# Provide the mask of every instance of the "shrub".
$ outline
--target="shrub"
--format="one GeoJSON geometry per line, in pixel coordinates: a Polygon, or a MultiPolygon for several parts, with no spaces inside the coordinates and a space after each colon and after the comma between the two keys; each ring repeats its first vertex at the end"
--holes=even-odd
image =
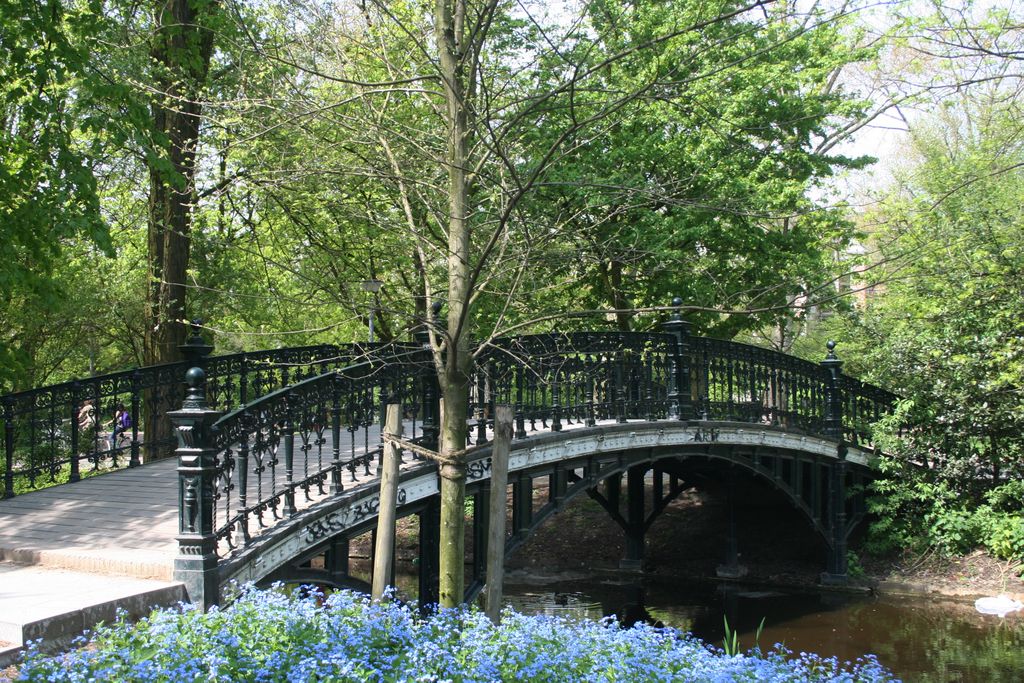
{"type": "Polygon", "coordinates": [[[881,476],[871,484],[867,508],[873,515],[864,549],[870,553],[881,555],[902,550],[921,551],[931,547],[945,557],[962,555],[982,546],[993,556],[1005,560],[1024,561],[1024,511],[1021,507],[1024,496],[1024,482],[1012,479],[984,492],[983,501],[975,504],[951,488],[949,482],[935,479],[929,470],[912,465],[904,454],[883,456],[878,460],[881,476]]]}
{"type": "Polygon", "coordinates": [[[573,621],[505,612],[500,626],[494,626],[478,610],[447,610],[424,618],[411,608],[393,603],[372,604],[363,596],[348,592],[302,598],[277,591],[244,590],[234,605],[203,614],[189,607],[158,611],[135,625],[121,622],[97,630],[85,646],[54,658],[45,656],[31,645],[21,668],[21,681],[257,681],[407,682],[542,681],[890,681],[895,679],[871,656],[846,664],[809,654],[791,655],[779,646],[766,654],[756,651],[732,657],[676,630],[644,627],[621,629],[613,622],[573,621]]]}

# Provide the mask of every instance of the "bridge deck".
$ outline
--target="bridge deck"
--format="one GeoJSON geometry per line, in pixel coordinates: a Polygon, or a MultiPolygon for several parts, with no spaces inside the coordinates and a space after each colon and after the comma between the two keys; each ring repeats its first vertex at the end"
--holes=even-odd
{"type": "MultiPolygon", "coordinates": [[[[178,513],[176,458],[169,459],[87,478],[78,482],[48,488],[0,501],[0,561],[168,581],[172,579],[174,557],[177,553],[178,513]]],[[[375,475],[366,476],[359,466],[354,483],[347,470],[342,483],[346,489],[377,480],[375,475]]],[[[286,477],[283,462],[278,462],[274,475],[276,486],[282,487],[286,477]]],[[[303,469],[296,436],[295,478],[301,478],[303,469]]],[[[354,453],[350,442],[342,435],[342,454],[347,460],[354,453]]],[[[329,436],[321,454],[325,465],[330,461],[332,445],[329,436]]],[[[300,493],[295,499],[299,510],[311,504],[300,493]]],[[[370,427],[369,444],[377,444],[379,429],[370,427]]],[[[255,499],[256,478],[251,476],[248,488],[251,499],[255,499]]],[[[310,473],[314,472],[317,457],[314,452],[310,457],[310,473]]],[[[354,454],[358,456],[367,451],[357,444],[354,454]]],[[[264,479],[264,494],[270,484],[264,479]]]]}
{"type": "MultiPolygon", "coordinates": [[[[176,458],[169,459],[87,478],[78,482],[48,488],[0,501],[0,560],[23,564],[168,581],[172,579],[174,558],[177,553],[178,514],[176,458]]],[[[351,471],[344,472],[343,483],[346,490],[377,481],[376,475],[365,476],[362,466],[355,469],[356,480],[352,482],[351,471]]],[[[347,435],[343,434],[341,448],[343,459],[364,454],[367,450],[357,443],[363,440],[361,432],[354,450],[347,435]]],[[[301,493],[296,496],[296,506],[301,509],[317,502],[322,497],[316,496],[310,503],[301,493]]],[[[374,445],[379,441],[379,427],[370,426],[367,443],[374,445]]],[[[274,476],[278,486],[285,482],[284,463],[279,463],[274,476]]],[[[322,451],[324,463],[329,462],[332,445],[329,434],[322,451]]],[[[296,441],[295,478],[300,478],[303,471],[296,441]]],[[[255,476],[249,482],[250,499],[255,500],[255,476]]],[[[310,455],[310,472],[315,471],[316,453],[310,455]]],[[[406,456],[406,468],[416,463],[406,456]]],[[[567,431],[580,425],[565,425],[567,431]]]]}

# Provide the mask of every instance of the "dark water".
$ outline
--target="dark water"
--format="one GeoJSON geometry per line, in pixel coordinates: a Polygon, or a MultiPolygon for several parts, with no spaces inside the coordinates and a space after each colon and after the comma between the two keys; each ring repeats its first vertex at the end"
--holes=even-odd
{"type": "Polygon", "coordinates": [[[763,618],[765,624],[758,643],[764,650],[780,642],[793,652],[808,651],[849,661],[870,652],[903,680],[911,682],[1024,682],[1024,616],[1010,615],[1003,619],[976,613],[972,605],[926,598],[902,599],[813,592],[798,592],[725,584],[699,584],[665,581],[645,581],[642,585],[622,581],[589,579],[548,583],[505,582],[506,600],[520,611],[597,618],[613,614],[636,614],[640,599],[652,619],[690,632],[720,646],[724,634],[723,615],[739,633],[741,650],[754,646],[755,633],[763,618]]]}

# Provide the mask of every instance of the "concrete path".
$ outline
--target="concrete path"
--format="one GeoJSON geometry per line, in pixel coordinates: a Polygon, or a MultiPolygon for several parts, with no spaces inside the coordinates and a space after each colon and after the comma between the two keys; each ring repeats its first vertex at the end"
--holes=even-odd
{"type": "Polygon", "coordinates": [[[14,662],[25,641],[44,639],[47,651],[57,651],[69,646],[73,638],[101,622],[112,623],[120,611],[133,620],[146,615],[154,608],[173,605],[185,599],[184,586],[179,583],[53,569],[0,562],[0,669],[14,662]]]}
{"type": "MultiPolygon", "coordinates": [[[[0,502],[0,560],[41,566],[169,581],[176,552],[177,510],[176,459],[170,459],[134,468],[121,470],[25,494],[0,502]]],[[[0,618],[5,609],[0,600],[0,618]]]]}
{"type": "MultiPolygon", "coordinates": [[[[73,484],[54,486],[0,501],[0,560],[56,568],[170,581],[177,552],[178,514],[178,491],[177,458],[170,458],[134,468],[127,468],[87,478],[73,484]]],[[[299,479],[330,463],[331,443],[329,439],[320,452],[311,451],[307,462],[301,455],[300,440],[296,437],[295,478],[299,479]]],[[[346,459],[365,453],[364,443],[374,449],[379,439],[377,427],[372,425],[366,439],[360,431],[354,447],[346,434],[342,438],[342,457],[346,459]]],[[[277,491],[284,488],[286,477],[283,462],[279,462],[272,472],[268,469],[263,476],[262,491],[266,496],[271,488],[271,478],[277,491]]],[[[343,473],[343,484],[347,489],[376,478],[374,466],[369,477],[361,466],[356,469],[354,482],[348,470],[343,473]]],[[[258,477],[250,472],[247,486],[250,502],[257,502],[258,477]]],[[[296,501],[299,509],[314,503],[299,494],[296,501]]]]}
{"type": "Polygon", "coordinates": [[[0,666],[12,662],[26,640],[44,638],[49,649],[65,648],[76,635],[102,621],[110,622],[119,608],[135,618],[146,614],[155,606],[170,606],[186,598],[182,584],[171,581],[176,546],[177,520],[176,461],[171,459],[144,466],[112,472],[0,501],[0,642],[0,666]]]}
{"type": "MultiPolygon", "coordinates": [[[[109,472],[76,482],[39,490],[0,501],[0,668],[27,639],[45,638],[49,647],[65,646],[77,634],[101,621],[110,621],[118,607],[137,617],[148,613],[152,607],[172,605],[186,598],[181,584],[173,581],[173,565],[177,550],[178,514],[176,457],[136,467],[109,472]]],[[[304,463],[296,441],[296,479],[317,470],[321,460],[325,466],[330,460],[330,441],[319,454],[311,451],[309,461],[304,463]]],[[[373,448],[378,442],[378,430],[373,426],[366,438],[359,431],[356,445],[346,433],[342,441],[343,458],[365,454],[364,443],[373,448]]],[[[346,469],[343,482],[346,489],[376,481],[375,473],[367,477],[359,466],[355,482],[346,469]]],[[[282,463],[273,472],[274,486],[281,491],[286,479],[282,463]]],[[[296,497],[299,509],[316,503],[319,495],[308,501],[302,495],[296,497]]],[[[256,476],[249,478],[250,500],[256,501],[256,476]]],[[[270,487],[269,470],[263,482],[265,495],[270,487]]]]}

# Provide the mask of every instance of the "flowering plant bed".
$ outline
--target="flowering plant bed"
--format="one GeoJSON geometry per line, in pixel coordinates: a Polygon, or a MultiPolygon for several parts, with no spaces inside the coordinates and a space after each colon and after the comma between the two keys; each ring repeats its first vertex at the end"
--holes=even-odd
{"type": "Polygon", "coordinates": [[[845,664],[811,654],[792,655],[779,646],[767,653],[757,651],[731,656],[679,631],[641,626],[623,630],[613,621],[575,621],[505,612],[500,626],[494,626],[477,610],[453,610],[422,617],[412,608],[394,603],[372,604],[366,597],[348,592],[302,598],[277,591],[244,590],[232,606],[203,614],[190,608],[157,611],[137,624],[119,623],[98,629],[80,648],[52,658],[31,647],[20,669],[20,681],[276,681],[413,682],[540,681],[889,681],[896,680],[871,656],[845,664]]]}

